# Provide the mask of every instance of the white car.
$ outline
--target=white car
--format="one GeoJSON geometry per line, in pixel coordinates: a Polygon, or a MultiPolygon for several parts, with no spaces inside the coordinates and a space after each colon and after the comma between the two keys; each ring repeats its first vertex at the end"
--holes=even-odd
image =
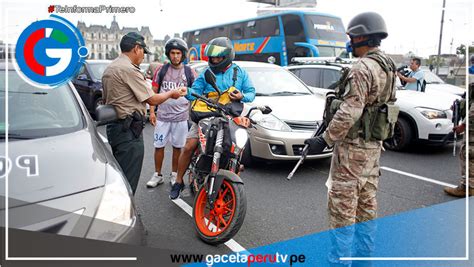
{"type": "MultiPolygon", "coordinates": [[[[257,124],[255,129],[249,129],[250,138],[242,160],[246,166],[250,163],[252,158],[276,160],[299,160],[304,146],[304,140],[311,137],[317,127],[321,124],[324,108],[325,98],[319,95],[314,95],[306,85],[285,69],[277,65],[265,63],[237,61],[236,64],[247,71],[256,90],[255,100],[249,105],[267,105],[273,110],[269,115],[257,114],[251,117],[257,124]]],[[[327,149],[320,154],[308,154],[307,159],[313,159],[326,158],[332,156],[332,150],[327,149]]],[[[191,64],[191,66],[198,74],[207,68],[207,62],[191,64]]]]}
{"type": "Polygon", "coordinates": [[[439,92],[457,95],[462,97],[465,93],[465,89],[449,84],[445,82],[434,73],[428,70],[422,70],[424,74],[424,78],[426,82],[426,86],[425,93],[439,92]]]}
{"type": "MultiPolygon", "coordinates": [[[[448,93],[437,91],[436,89],[428,91],[428,85],[425,93],[421,92],[405,90],[397,90],[397,103],[400,108],[400,114],[395,129],[394,137],[385,141],[385,147],[394,150],[402,150],[412,143],[416,143],[444,144],[449,140],[453,125],[451,106],[455,100],[461,98],[458,94],[448,93]]],[[[326,62],[311,61],[305,62],[302,60],[301,64],[286,67],[298,77],[309,85],[315,94],[324,95],[329,91],[332,91],[331,86],[342,76],[340,71],[342,67],[351,67],[350,62],[342,62],[338,61],[326,62]]]]}

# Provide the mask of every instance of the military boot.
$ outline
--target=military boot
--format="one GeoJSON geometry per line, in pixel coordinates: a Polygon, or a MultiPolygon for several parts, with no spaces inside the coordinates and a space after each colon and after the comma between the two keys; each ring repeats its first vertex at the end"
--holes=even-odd
{"type": "MultiPolygon", "coordinates": [[[[447,187],[444,188],[444,191],[448,194],[452,196],[459,197],[465,197],[466,195],[465,185],[459,185],[459,186],[455,188],[447,187]]],[[[469,188],[469,196],[473,196],[474,194],[474,188],[469,188]]]]}

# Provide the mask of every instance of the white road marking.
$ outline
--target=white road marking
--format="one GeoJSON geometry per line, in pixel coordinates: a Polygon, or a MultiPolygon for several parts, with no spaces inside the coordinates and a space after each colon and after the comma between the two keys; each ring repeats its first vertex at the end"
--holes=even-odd
{"type": "Polygon", "coordinates": [[[402,171],[387,167],[384,166],[380,167],[380,168],[385,170],[403,175],[411,177],[417,179],[433,183],[440,185],[449,187],[454,188],[458,187],[455,185],[443,182],[433,179],[417,175],[402,171]]]}
{"type": "MultiPolygon", "coordinates": [[[[226,246],[234,252],[244,253],[248,253],[248,251],[233,239],[231,239],[223,244],[227,245],[226,246]]],[[[173,202],[190,216],[192,217],[194,215],[192,214],[193,210],[192,207],[186,203],[186,202],[179,198],[171,201],[173,201],[173,202]]]]}

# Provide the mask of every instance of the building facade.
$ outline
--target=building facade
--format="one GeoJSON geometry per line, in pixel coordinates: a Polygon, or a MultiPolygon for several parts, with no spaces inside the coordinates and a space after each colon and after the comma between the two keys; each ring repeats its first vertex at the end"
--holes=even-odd
{"type": "Polygon", "coordinates": [[[119,46],[122,36],[130,32],[137,32],[144,36],[147,45],[152,53],[151,55],[145,55],[144,62],[152,62],[161,59],[164,52],[164,41],[160,40],[154,40],[151,32],[148,26],[143,26],[139,29],[135,27],[126,27],[120,28],[114,15],[110,28],[105,25],[92,25],[88,26],[83,22],[78,21],[77,27],[82,34],[89,52],[88,59],[115,59],[120,53],[120,46],[119,46]]]}

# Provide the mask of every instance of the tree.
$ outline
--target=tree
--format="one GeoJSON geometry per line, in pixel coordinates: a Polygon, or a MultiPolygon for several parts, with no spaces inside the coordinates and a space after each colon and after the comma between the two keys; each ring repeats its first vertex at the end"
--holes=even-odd
{"type": "MultiPolygon", "coordinates": [[[[459,55],[464,56],[466,52],[466,48],[464,44],[461,44],[460,46],[456,48],[456,54],[459,55]]],[[[474,46],[469,46],[469,54],[474,54],[474,46]]]]}

